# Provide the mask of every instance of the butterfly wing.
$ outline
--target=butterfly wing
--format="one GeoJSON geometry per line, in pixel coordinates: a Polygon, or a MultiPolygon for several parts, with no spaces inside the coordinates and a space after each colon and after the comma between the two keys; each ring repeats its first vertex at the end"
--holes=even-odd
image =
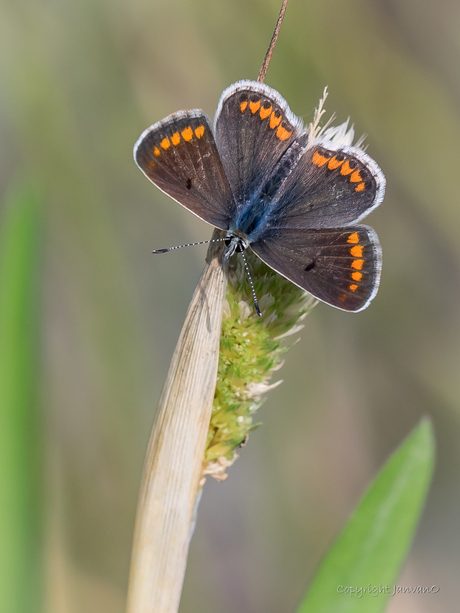
{"type": "MultiPolygon", "coordinates": [[[[386,179],[377,164],[361,149],[348,146],[340,146],[331,141],[320,140],[310,145],[306,142],[301,153],[297,153],[276,193],[267,201],[265,219],[250,238],[252,250],[269,266],[319,299],[339,309],[355,312],[362,310],[368,306],[378,290],[381,270],[381,249],[376,233],[368,226],[354,225],[382,202],[386,179]]],[[[283,168],[283,158],[288,158],[299,139],[290,146],[275,168],[273,174],[280,174],[278,168],[283,168]]]]}
{"type": "Polygon", "coordinates": [[[159,188],[203,220],[221,229],[227,230],[235,207],[234,199],[218,153],[210,125],[206,116],[201,110],[180,111],[171,115],[147,129],[140,137],[134,148],[134,158],[141,171],[159,188]]]}
{"type": "Polygon", "coordinates": [[[237,204],[240,206],[248,203],[260,187],[265,178],[270,177],[277,162],[295,140],[302,132],[302,121],[292,113],[287,103],[275,90],[261,83],[250,81],[241,81],[232,85],[224,91],[219,102],[214,122],[216,143],[237,204]]]}
{"type": "Polygon", "coordinates": [[[381,250],[377,235],[372,228],[362,225],[358,225],[340,229],[303,229],[283,228],[266,232],[261,240],[253,242],[250,247],[266,264],[282,275],[320,300],[342,310],[356,312],[365,309],[374,297],[379,286],[381,267],[381,250]]]}
{"type": "MultiPolygon", "coordinates": [[[[336,228],[358,222],[383,201],[385,187],[385,177],[375,161],[361,149],[349,146],[339,146],[331,141],[320,141],[311,146],[305,145],[302,155],[298,156],[277,193],[268,204],[266,222],[267,227],[274,228],[284,227],[289,228],[336,228]]],[[[278,165],[284,162],[282,157],[278,165]]]]}

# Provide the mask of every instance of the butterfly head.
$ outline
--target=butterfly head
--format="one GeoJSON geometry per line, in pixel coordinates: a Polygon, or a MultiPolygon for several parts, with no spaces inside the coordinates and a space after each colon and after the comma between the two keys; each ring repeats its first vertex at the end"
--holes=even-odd
{"type": "Polygon", "coordinates": [[[227,248],[224,254],[224,258],[228,259],[235,253],[242,253],[246,250],[249,245],[249,242],[247,236],[237,231],[228,231],[225,239],[225,243],[227,248]]]}

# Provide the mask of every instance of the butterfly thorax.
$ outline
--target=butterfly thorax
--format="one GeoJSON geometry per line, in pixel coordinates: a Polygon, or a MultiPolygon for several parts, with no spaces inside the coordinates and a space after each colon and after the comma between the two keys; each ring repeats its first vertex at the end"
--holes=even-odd
{"type": "Polygon", "coordinates": [[[231,223],[230,228],[231,231],[238,232],[246,237],[251,237],[249,242],[251,242],[257,234],[257,230],[264,220],[266,208],[265,203],[262,198],[258,197],[252,201],[240,208],[233,223],[231,223]]]}

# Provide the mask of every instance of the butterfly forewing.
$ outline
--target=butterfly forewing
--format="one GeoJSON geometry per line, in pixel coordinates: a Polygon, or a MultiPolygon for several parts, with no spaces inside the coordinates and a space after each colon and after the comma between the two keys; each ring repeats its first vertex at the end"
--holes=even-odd
{"type": "MultiPolygon", "coordinates": [[[[308,228],[335,228],[355,223],[363,218],[382,201],[385,187],[384,175],[375,162],[362,150],[352,147],[339,147],[328,140],[305,148],[303,154],[297,161],[268,207],[267,227],[308,228]]],[[[282,164],[283,158],[278,163],[282,164]]]]}
{"type": "Polygon", "coordinates": [[[274,90],[263,84],[250,81],[241,81],[226,89],[222,94],[215,117],[215,134],[217,146],[228,178],[238,206],[248,203],[263,183],[271,174],[272,170],[282,155],[302,131],[302,122],[290,110],[285,100],[274,90]]]}
{"type": "Polygon", "coordinates": [[[253,251],[269,266],[322,301],[340,309],[348,311],[359,311],[367,307],[375,295],[379,285],[381,266],[381,250],[377,235],[370,227],[358,225],[346,228],[314,230],[282,228],[267,232],[262,239],[251,244],[253,251]]]}
{"type": "Polygon", "coordinates": [[[202,219],[221,229],[228,229],[235,206],[232,193],[220,159],[208,119],[201,110],[176,112],[145,131],[139,139],[134,148],[135,161],[147,177],[162,190],[202,219]]]}

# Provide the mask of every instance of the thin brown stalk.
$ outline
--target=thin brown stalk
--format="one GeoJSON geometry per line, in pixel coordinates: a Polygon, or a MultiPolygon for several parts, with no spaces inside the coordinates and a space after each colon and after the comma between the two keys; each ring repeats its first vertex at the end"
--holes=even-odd
{"type": "Polygon", "coordinates": [[[272,55],[275,47],[284,17],[288,2],[288,0],[283,0],[282,4],[278,18],[272,37],[270,44],[267,51],[263,62],[258,75],[257,81],[263,83],[265,78],[272,55]]]}

